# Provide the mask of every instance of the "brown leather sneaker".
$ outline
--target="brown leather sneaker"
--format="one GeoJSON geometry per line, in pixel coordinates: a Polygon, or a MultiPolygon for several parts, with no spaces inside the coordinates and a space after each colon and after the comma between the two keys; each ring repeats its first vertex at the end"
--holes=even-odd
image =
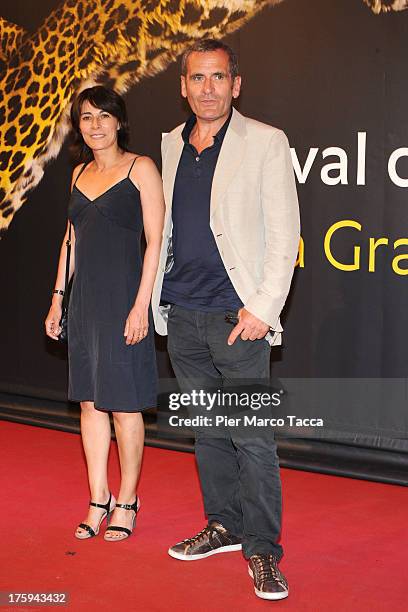
{"type": "Polygon", "coordinates": [[[254,580],[254,586],[255,594],[262,599],[277,600],[286,598],[289,594],[288,583],[285,577],[279,569],[277,559],[272,555],[252,555],[249,560],[248,570],[249,574],[254,580]]]}
{"type": "Polygon", "coordinates": [[[231,534],[221,523],[213,521],[209,524],[200,532],[191,538],[186,539],[168,549],[168,554],[172,557],[181,560],[186,560],[186,561],[203,559],[214,554],[241,550],[241,539],[231,534]]]}

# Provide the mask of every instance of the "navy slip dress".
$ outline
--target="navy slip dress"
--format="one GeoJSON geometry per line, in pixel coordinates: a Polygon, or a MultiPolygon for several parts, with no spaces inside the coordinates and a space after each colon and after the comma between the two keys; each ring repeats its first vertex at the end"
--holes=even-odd
{"type": "Polygon", "coordinates": [[[92,201],[75,186],[85,166],[80,171],[72,191],[67,214],[75,229],[75,269],[69,305],[68,322],[69,389],[68,396],[71,401],[93,401],[97,409],[116,412],[138,412],[157,405],[157,374],[152,315],[149,307],[149,334],[138,344],[127,346],[123,335],[126,319],[134,303],[141,277],[142,263],[140,245],[143,226],[140,193],[129,177],[135,158],[132,163],[127,176],[92,201]]]}

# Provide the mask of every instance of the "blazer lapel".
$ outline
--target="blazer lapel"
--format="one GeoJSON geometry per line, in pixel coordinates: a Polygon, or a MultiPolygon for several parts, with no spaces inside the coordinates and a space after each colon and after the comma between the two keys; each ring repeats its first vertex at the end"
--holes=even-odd
{"type": "Polygon", "coordinates": [[[177,170],[184,144],[181,134],[181,129],[179,133],[173,135],[168,145],[163,163],[163,184],[166,207],[166,218],[170,214],[172,205],[174,186],[177,170]]]}
{"type": "Polygon", "coordinates": [[[224,138],[214,174],[211,193],[210,213],[210,217],[212,217],[223,198],[231,181],[238,170],[243,158],[245,151],[246,130],[245,123],[245,118],[233,108],[231,120],[224,138]]]}

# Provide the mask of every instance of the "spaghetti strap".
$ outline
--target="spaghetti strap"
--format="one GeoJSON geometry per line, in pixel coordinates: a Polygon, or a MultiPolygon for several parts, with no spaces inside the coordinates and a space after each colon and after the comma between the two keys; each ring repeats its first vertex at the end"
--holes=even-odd
{"type": "Polygon", "coordinates": [[[76,184],[79,178],[83,172],[86,167],[90,162],[88,161],[89,162],[84,162],[82,167],[75,180],[73,187],[77,185],[76,184]]]}
{"type": "Polygon", "coordinates": [[[137,155],[136,155],[133,160],[128,172],[127,177],[128,179],[130,176],[130,172],[131,174],[132,169],[137,158],[141,156],[137,155]]]}

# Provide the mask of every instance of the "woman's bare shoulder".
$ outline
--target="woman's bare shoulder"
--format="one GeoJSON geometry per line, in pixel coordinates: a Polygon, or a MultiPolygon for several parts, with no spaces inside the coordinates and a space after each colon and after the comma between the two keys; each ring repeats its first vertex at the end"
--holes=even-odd
{"type": "Polygon", "coordinates": [[[141,177],[146,173],[158,173],[157,167],[153,159],[146,155],[134,154],[134,163],[132,168],[131,173],[135,178],[141,177]]]}
{"type": "Polygon", "coordinates": [[[149,156],[143,155],[135,156],[133,166],[129,175],[131,181],[135,184],[138,189],[149,189],[161,182],[160,174],[154,161],[149,156]]]}

